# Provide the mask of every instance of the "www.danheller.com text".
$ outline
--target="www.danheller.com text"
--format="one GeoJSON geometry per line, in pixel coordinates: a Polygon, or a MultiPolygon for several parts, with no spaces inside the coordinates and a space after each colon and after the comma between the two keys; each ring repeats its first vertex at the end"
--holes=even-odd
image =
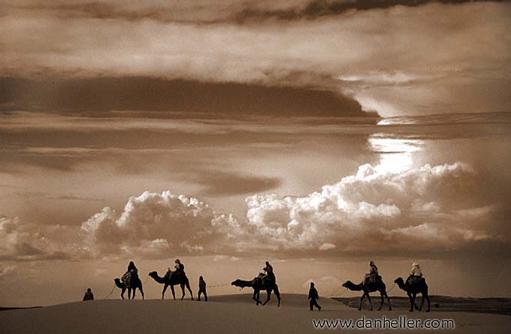
{"type": "Polygon", "coordinates": [[[362,316],[356,319],[340,318],[332,319],[312,319],[312,327],[319,330],[322,329],[391,329],[444,329],[448,330],[456,328],[455,321],[454,319],[423,318],[410,318],[405,315],[401,315],[397,317],[388,317],[385,315],[377,318],[373,318],[362,316]]]}

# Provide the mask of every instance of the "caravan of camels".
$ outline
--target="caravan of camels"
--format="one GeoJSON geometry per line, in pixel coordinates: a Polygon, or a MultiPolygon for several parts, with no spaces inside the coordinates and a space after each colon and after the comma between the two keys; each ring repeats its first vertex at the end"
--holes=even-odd
{"type": "MultiPolygon", "coordinates": [[[[266,305],[271,299],[272,292],[277,297],[277,305],[280,306],[281,298],[272,265],[267,261],[262,273],[250,280],[235,279],[230,285],[241,288],[253,288],[253,293],[252,297],[256,304],[266,305]],[[266,301],[260,302],[260,291],[266,291],[266,301]]],[[[418,263],[413,263],[409,277],[405,280],[400,276],[393,281],[399,288],[407,293],[410,301],[410,312],[416,310],[421,311],[425,300],[427,304],[426,312],[430,312],[430,301],[428,293],[428,286],[418,263]],[[421,304],[417,307],[416,300],[417,293],[422,295],[421,304]]],[[[370,296],[370,292],[379,292],[381,301],[378,310],[382,309],[386,299],[389,310],[393,310],[391,304],[384,281],[378,273],[378,269],[372,260],[370,266],[370,272],[366,274],[362,282],[356,284],[349,280],[342,284],[342,287],[352,291],[361,291],[362,295],[358,309],[362,309],[363,301],[367,298],[370,305],[370,310],[373,310],[373,304],[370,296]]],[[[194,300],[189,280],[184,271],[184,265],[176,258],[174,270],[169,267],[166,273],[161,277],[155,270],[147,274],[158,283],[164,285],[161,296],[164,300],[166,290],[170,287],[174,301],[176,298],[174,286],[179,285],[182,291],[181,300],[185,298],[186,293],[185,288],[189,291],[191,300],[194,300]]],[[[120,278],[114,278],[115,285],[121,290],[121,298],[124,299],[124,294],[128,289],[128,299],[134,299],[137,288],[144,300],[143,284],[139,277],[137,268],[132,260],[125,274],[120,278]]],[[[201,275],[199,282],[199,299],[202,292],[207,302],[206,284],[201,275]]],[[[312,282],[309,300],[312,293],[311,308],[318,295],[312,282]]],[[[319,305],[314,304],[320,309],[319,305]]]]}

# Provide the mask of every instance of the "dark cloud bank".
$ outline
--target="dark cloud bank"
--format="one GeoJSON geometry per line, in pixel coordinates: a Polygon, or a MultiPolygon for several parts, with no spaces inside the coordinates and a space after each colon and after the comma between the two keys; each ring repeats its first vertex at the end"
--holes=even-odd
{"type": "Polygon", "coordinates": [[[237,116],[249,116],[266,115],[278,117],[285,116],[372,116],[376,119],[376,115],[362,112],[360,105],[351,98],[321,89],[298,87],[273,87],[254,84],[222,83],[211,83],[181,80],[167,80],[137,77],[119,78],[109,78],[34,80],[14,78],[0,78],[0,108],[4,111],[21,110],[32,111],[85,112],[97,112],[117,110],[144,111],[172,111],[237,116]]]}

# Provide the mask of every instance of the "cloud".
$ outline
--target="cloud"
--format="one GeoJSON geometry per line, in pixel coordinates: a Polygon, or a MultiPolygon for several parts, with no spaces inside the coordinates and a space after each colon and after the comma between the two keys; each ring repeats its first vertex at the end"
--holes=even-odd
{"type": "MultiPolygon", "coordinates": [[[[234,21],[233,13],[238,13],[248,8],[266,8],[270,10],[282,10],[295,7],[301,4],[298,0],[292,1],[276,1],[262,0],[255,3],[251,0],[208,0],[182,1],[168,1],[152,0],[140,2],[129,2],[117,0],[105,0],[101,1],[81,0],[75,1],[55,0],[50,3],[38,0],[7,1],[0,1],[9,10],[22,11],[27,13],[38,12],[43,12],[49,15],[64,18],[88,18],[125,20],[130,21],[153,20],[164,23],[215,24],[234,21]]],[[[300,1],[306,4],[307,0],[300,1]]]]}
{"type": "Polygon", "coordinates": [[[12,272],[16,269],[16,266],[12,265],[8,265],[10,266],[1,267],[0,270],[0,277],[2,277],[12,272]]]}
{"type": "MultiPolygon", "coordinates": [[[[307,1],[296,1],[294,6],[290,7],[277,8],[273,8],[264,3],[262,5],[244,8],[243,10],[235,15],[236,21],[241,22],[246,22],[273,19],[289,21],[290,20],[315,19],[327,16],[333,16],[342,14],[348,12],[353,12],[363,10],[383,9],[398,6],[410,6],[414,7],[438,1],[424,0],[409,1],[403,0],[385,0],[381,1],[365,0],[357,0],[353,1],[347,0],[312,0],[307,1]]],[[[438,2],[445,3],[460,4],[471,0],[442,0],[438,2]]]]}
{"type": "Polygon", "coordinates": [[[167,256],[171,253],[178,254],[190,254],[217,253],[225,248],[232,240],[238,226],[238,222],[233,216],[216,213],[206,204],[195,198],[182,195],[175,195],[166,191],[161,193],[155,193],[145,192],[139,196],[130,197],[121,214],[108,207],[94,215],[82,224],[82,228],[87,234],[91,252],[96,255],[121,254],[127,255],[140,254],[147,256],[167,256]]]}
{"type": "Polygon", "coordinates": [[[0,238],[2,242],[0,246],[2,257],[36,257],[45,253],[42,249],[47,248],[47,241],[43,239],[38,233],[26,230],[19,222],[18,218],[0,217],[0,238]]]}
{"type": "Polygon", "coordinates": [[[84,18],[111,19],[133,21],[152,20],[164,23],[212,24],[227,23],[237,23],[241,24],[260,23],[270,20],[279,20],[286,21],[307,19],[311,20],[327,16],[333,16],[363,10],[383,9],[398,6],[409,6],[414,7],[435,2],[440,2],[446,4],[459,4],[472,1],[470,0],[417,0],[413,1],[397,0],[382,0],[378,1],[364,0],[280,0],[276,1],[262,0],[255,2],[251,0],[196,0],[192,2],[164,2],[157,0],[138,2],[128,2],[116,0],[96,1],[67,1],[57,0],[50,3],[36,0],[26,1],[2,1],[5,7],[18,12],[23,11],[28,13],[39,12],[62,18],[84,18]]]}
{"type": "Polygon", "coordinates": [[[0,260],[32,260],[55,259],[63,259],[73,257],[86,257],[76,239],[79,236],[73,235],[77,231],[68,227],[58,225],[46,226],[40,226],[36,224],[23,223],[16,217],[12,217],[0,216],[0,255],[0,260]]]}
{"type": "MultiPolygon", "coordinates": [[[[213,82],[209,83],[187,80],[166,80],[148,77],[103,77],[98,78],[78,79],[52,79],[51,83],[46,80],[35,80],[8,78],[0,78],[0,110],[17,110],[55,112],[95,113],[102,116],[111,111],[160,111],[182,113],[178,115],[159,115],[161,116],[183,118],[191,113],[209,117],[215,116],[219,118],[227,116],[240,118],[248,116],[270,115],[275,116],[367,116],[355,100],[342,94],[305,87],[268,87],[259,83],[246,84],[213,82]]],[[[52,115],[44,115],[50,120],[52,115]]],[[[118,113],[110,116],[120,116],[118,113]]],[[[63,124],[69,127],[73,124],[63,124]]]]}
{"type": "Polygon", "coordinates": [[[187,254],[250,254],[254,251],[279,254],[308,256],[326,254],[398,254],[402,252],[445,252],[452,251],[480,241],[490,242],[497,239],[487,222],[498,207],[490,204],[484,205],[469,195],[477,189],[475,172],[465,164],[456,163],[434,166],[426,165],[422,167],[396,172],[391,172],[369,165],[360,166],[356,174],[344,177],[341,181],[335,184],[323,186],[321,190],[302,197],[280,197],[276,194],[257,194],[246,198],[247,210],[246,219],[238,219],[231,215],[217,213],[206,204],[195,198],[169,193],[146,193],[129,199],[121,213],[107,207],[90,218],[82,227],[89,235],[89,242],[95,254],[142,254],[148,256],[166,256],[170,253],[187,254]]]}
{"type": "MultiPolygon", "coordinates": [[[[150,16],[142,20],[132,20],[120,16],[113,18],[81,17],[61,17],[50,11],[8,11],[0,24],[0,40],[3,46],[0,52],[0,74],[4,76],[45,78],[49,88],[54,77],[151,77],[222,83],[229,82],[273,86],[299,86],[348,93],[358,99],[366,109],[389,105],[385,110],[376,110],[384,115],[415,114],[446,112],[505,111],[511,102],[504,88],[509,84],[510,46],[506,33],[509,29],[509,3],[470,3],[454,6],[436,3],[415,7],[389,5],[386,9],[360,11],[338,17],[320,14],[337,6],[359,6],[365,2],[317,2],[317,19],[272,21],[261,24],[240,25],[228,22],[206,25],[187,23],[163,22],[150,16]],[[351,78],[358,77],[365,81],[341,81],[338,77],[351,78]],[[383,88],[381,79],[375,78],[374,73],[381,75],[386,84],[383,88]]],[[[278,6],[286,11],[294,6],[287,2],[278,6]]]]}
{"type": "Polygon", "coordinates": [[[323,244],[319,246],[319,250],[323,251],[324,250],[328,250],[336,248],[336,246],[334,244],[330,243],[323,243],[323,244]]]}
{"type": "Polygon", "coordinates": [[[321,191],[302,197],[280,197],[275,194],[255,195],[247,198],[247,216],[248,224],[254,227],[259,240],[258,246],[283,251],[314,252],[315,248],[321,251],[351,254],[380,253],[406,251],[443,250],[455,249],[469,242],[496,238],[489,231],[486,222],[495,208],[491,206],[480,206],[469,196],[470,192],[478,191],[474,182],[476,176],[472,169],[461,163],[433,166],[428,165],[400,172],[391,172],[369,165],[360,166],[356,174],[345,177],[338,183],[322,187],[321,191]]]}
{"type": "Polygon", "coordinates": [[[201,194],[212,196],[231,196],[241,194],[251,194],[269,190],[278,187],[282,182],[279,178],[259,176],[255,175],[246,175],[235,172],[220,172],[202,171],[198,176],[193,179],[205,188],[201,190],[201,194]]]}
{"type": "Polygon", "coordinates": [[[509,240],[499,224],[508,212],[500,204],[479,196],[480,186],[477,172],[464,163],[457,163],[392,170],[367,164],[360,166],[355,174],[346,176],[336,183],[323,186],[319,191],[303,196],[280,196],[276,194],[256,194],[246,198],[246,217],[239,218],[216,210],[195,197],[174,194],[169,191],[159,193],[147,192],[129,198],[121,211],[107,206],[91,216],[80,227],[55,224],[41,225],[7,217],[0,217],[0,251],[4,260],[28,260],[69,258],[80,259],[94,257],[128,257],[165,258],[171,255],[218,255],[215,260],[236,259],[256,254],[271,254],[281,257],[318,257],[338,255],[391,256],[422,254],[441,256],[478,249],[501,251],[509,240]]]}

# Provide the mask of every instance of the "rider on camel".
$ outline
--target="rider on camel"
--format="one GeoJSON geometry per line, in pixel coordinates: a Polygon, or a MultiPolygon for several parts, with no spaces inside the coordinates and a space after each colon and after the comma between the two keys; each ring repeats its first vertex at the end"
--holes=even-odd
{"type": "Polygon", "coordinates": [[[370,272],[365,275],[365,279],[364,280],[365,284],[371,283],[375,283],[379,276],[378,269],[374,262],[374,261],[371,260],[369,264],[370,268],[370,272]]]}
{"type": "Polygon", "coordinates": [[[122,277],[121,280],[125,283],[127,282],[129,278],[138,276],[138,270],[133,261],[130,261],[126,272],[122,277]]]}
{"type": "Polygon", "coordinates": [[[266,280],[271,281],[274,283],[276,282],[276,278],[274,273],[273,268],[269,262],[270,261],[266,261],[265,264],[265,268],[264,266],[263,270],[265,273],[264,277],[263,275],[263,280],[266,280]]]}
{"type": "Polygon", "coordinates": [[[408,280],[418,280],[422,278],[423,276],[423,274],[419,264],[415,262],[412,265],[412,266],[408,280]]]}
{"type": "Polygon", "coordinates": [[[174,265],[175,270],[173,274],[176,275],[180,275],[184,276],[185,274],[184,270],[184,266],[179,259],[176,259],[175,262],[175,267],[174,265]]]}

